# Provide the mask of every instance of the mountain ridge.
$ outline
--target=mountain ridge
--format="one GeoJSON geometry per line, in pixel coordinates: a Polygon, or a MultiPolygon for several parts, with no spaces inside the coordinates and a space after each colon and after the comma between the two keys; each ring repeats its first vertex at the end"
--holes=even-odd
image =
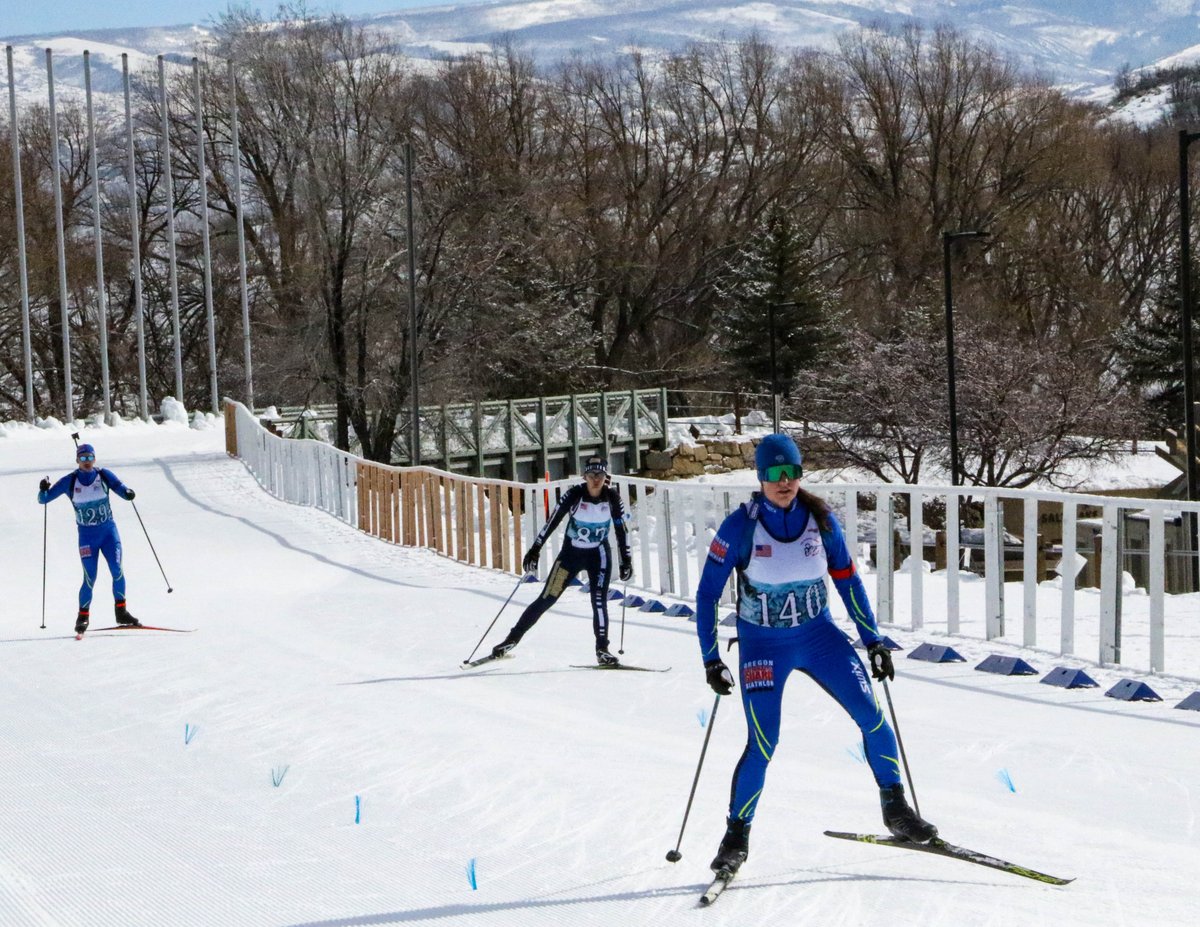
{"type": "MultiPolygon", "coordinates": [[[[528,49],[541,64],[552,64],[573,54],[613,54],[635,45],[650,53],[668,53],[696,41],[737,40],[753,33],[780,47],[833,48],[841,34],[858,27],[895,27],[915,22],[929,29],[945,23],[974,39],[984,41],[1076,95],[1100,100],[1121,68],[1150,69],[1167,60],[1194,59],[1200,52],[1200,0],[1157,0],[1138,6],[1115,0],[1030,0],[1018,6],[998,0],[763,0],[656,0],[648,3],[629,0],[498,0],[492,3],[464,6],[450,4],[348,17],[393,39],[398,50],[415,58],[438,58],[479,51],[503,39],[528,49]]],[[[56,32],[6,39],[26,65],[15,81],[20,96],[45,96],[45,75],[32,52],[59,45],[75,50],[90,40],[143,56],[196,54],[213,33],[210,27],[196,24],[56,32]]],[[[101,73],[100,84],[112,85],[101,73]]]]}

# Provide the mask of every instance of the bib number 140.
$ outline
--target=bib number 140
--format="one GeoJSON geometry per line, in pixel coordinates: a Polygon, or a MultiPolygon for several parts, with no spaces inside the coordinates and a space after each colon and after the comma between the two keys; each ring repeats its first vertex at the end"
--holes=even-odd
{"type": "Polygon", "coordinates": [[[787,627],[796,626],[818,615],[824,607],[823,584],[815,583],[807,586],[798,597],[796,591],[789,591],[776,614],[772,614],[769,595],[765,592],[758,594],[763,624],[773,627],[787,627]]]}

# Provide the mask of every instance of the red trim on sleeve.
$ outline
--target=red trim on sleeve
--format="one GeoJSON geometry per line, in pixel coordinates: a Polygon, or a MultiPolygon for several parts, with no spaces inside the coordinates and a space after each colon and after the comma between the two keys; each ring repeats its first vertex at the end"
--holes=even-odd
{"type": "Polygon", "coordinates": [[[835,580],[839,580],[848,579],[855,574],[855,568],[852,561],[845,569],[837,569],[830,567],[829,572],[830,576],[835,580]]]}

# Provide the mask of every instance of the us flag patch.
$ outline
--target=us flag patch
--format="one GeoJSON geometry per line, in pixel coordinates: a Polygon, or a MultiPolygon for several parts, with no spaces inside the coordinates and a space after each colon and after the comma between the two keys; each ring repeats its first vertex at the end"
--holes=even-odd
{"type": "Polygon", "coordinates": [[[709,554],[717,563],[723,563],[728,553],[728,544],[722,540],[718,535],[711,542],[709,550],[709,554]]]}
{"type": "Polygon", "coordinates": [[[754,556],[762,558],[772,558],[772,546],[769,544],[756,544],[754,547],[754,556]]]}
{"type": "Polygon", "coordinates": [[[91,553],[91,549],[90,546],[81,546],[79,549],[79,553],[80,557],[85,558],[90,557],[91,553]]]}

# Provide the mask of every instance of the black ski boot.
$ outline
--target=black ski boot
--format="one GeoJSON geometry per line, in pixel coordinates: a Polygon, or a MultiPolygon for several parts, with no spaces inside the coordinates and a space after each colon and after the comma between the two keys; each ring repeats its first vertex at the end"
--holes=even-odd
{"type": "Polygon", "coordinates": [[[596,657],[598,665],[602,667],[610,667],[619,665],[619,659],[608,651],[607,646],[598,646],[596,650],[596,657]]]}
{"type": "Polygon", "coordinates": [[[75,633],[78,635],[83,634],[88,629],[90,616],[88,609],[80,609],[77,616],[77,620],[75,624],[75,633]]]}
{"type": "Polygon", "coordinates": [[[117,624],[122,626],[135,627],[141,623],[128,611],[124,602],[116,603],[115,610],[115,616],[117,624]]]}
{"type": "Polygon", "coordinates": [[[926,844],[933,840],[938,834],[937,827],[919,817],[906,801],[903,784],[897,784],[880,790],[881,802],[884,824],[893,836],[915,843],[926,844]]]}
{"type": "Polygon", "coordinates": [[[732,818],[727,820],[727,829],[721,843],[717,854],[710,864],[710,868],[715,872],[721,872],[736,873],[748,856],[748,840],[751,824],[746,821],[732,818]]]}
{"type": "Polygon", "coordinates": [[[507,639],[492,648],[491,656],[497,659],[505,656],[517,645],[517,641],[507,639]]]}

